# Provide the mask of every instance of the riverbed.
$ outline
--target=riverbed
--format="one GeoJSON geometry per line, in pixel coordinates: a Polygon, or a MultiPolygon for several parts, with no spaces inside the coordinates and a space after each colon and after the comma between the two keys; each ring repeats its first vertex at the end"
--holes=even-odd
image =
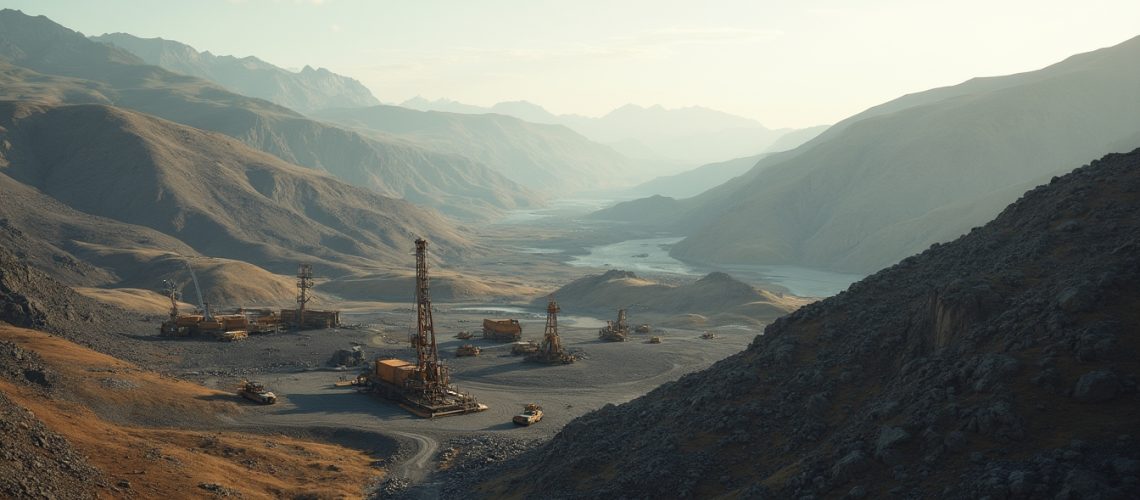
{"type": "Polygon", "coordinates": [[[646,274],[667,274],[691,277],[699,277],[715,271],[724,272],[757,287],[778,289],[794,295],[805,297],[826,297],[837,294],[865,276],[786,265],[697,266],[688,264],[670,256],[669,248],[684,238],[680,237],[663,237],[659,238],[635,239],[587,248],[587,254],[572,257],[567,262],[570,266],[617,269],[646,274]]]}

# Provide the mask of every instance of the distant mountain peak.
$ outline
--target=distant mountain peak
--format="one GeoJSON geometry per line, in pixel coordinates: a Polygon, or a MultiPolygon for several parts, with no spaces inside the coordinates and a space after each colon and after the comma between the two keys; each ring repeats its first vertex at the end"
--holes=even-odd
{"type": "Polygon", "coordinates": [[[355,79],[334,73],[326,69],[305,65],[300,73],[280,68],[252,55],[241,57],[227,55],[219,56],[209,51],[199,52],[193,47],[180,42],[158,38],[141,38],[125,33],[114,33],[98,36],[91,39],[128,51],[149,64],[159,66],[167,70],[209,80],[238,93],[267,100],[292,109],[306,112],[335,107],[364,107],[381,104],[370,91],[355,79]]]}

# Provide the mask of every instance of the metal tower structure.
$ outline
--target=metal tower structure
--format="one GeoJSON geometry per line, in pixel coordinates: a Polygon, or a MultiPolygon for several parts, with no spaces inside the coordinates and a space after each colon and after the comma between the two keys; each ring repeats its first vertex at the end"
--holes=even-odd
{"type": "Polygon", "coordinates": [[[300,264],[297,277],[298,296],[296,300],[298,304],[297,319],[297,324],[299,328],[304,324],[304,313],[306,304],[313,298],[307,293],[313,286],[313,276],[310,264],[300,264]]]}
{"type": "Polygon", "coordinates": [[[622,308],[624,309],[619,309],[618,314],[617,324],[615,325],[618,331],[622,334],[628,334],[628,329],[627,316],[626,309],[622,308]]]}
{"type": "Polygon", "coordinates": [[[574,361],[574,357],[566,353],[563,348],[558,331],[558,325],[557,316],[560,311],[560,309],[553,297],[550,297],[547,309],[547,318],[543,341],[538,351],[527,357],[527,360],[537,362],[551,364],[567,364],[574,361]]]}
{"type": "Polygon", "coordinates": [[[427,262],[427,241],[419,237],[415,240],[416,250],[416,290],[417,324],[415,333],[412,335],[411,342],[417,353],[416,369],[414,375],[417,384],[427,397],[438,395],[442,396],[449,382],[446,370],[439,362],[437,345],[432,314],[430,291],[430,281],[427,262]]]}

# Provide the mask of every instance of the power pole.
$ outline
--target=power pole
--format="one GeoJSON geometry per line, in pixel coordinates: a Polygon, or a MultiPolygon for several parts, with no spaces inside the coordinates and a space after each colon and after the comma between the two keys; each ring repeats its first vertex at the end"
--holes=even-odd
{"type": "Polygon", "coordinates": [[[313,276],[310,264],[300,264],[297,276],[297,286],[299,291],[297,299],[298,307],[298,312],[297,325],[298,329],[302,328],[304,324],[304,313],[306,304],[313,298],[307,293],[313,286],[313,276]]]}

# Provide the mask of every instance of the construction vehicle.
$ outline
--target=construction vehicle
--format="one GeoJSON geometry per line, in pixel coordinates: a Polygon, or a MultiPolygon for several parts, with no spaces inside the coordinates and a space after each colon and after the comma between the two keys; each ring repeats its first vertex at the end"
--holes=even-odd
{"type": "Polygon", "coordinates": [[[257,382],[243,381],[243,385],[238,392],[242,397],[258,403],[267,405],[276,403],[277,399],[275,394],[265,389],[263,385],[257,382]]]}
{"type": "Polygon", "coordinates": [[[542,420],[544,414],[541,406],[532,403],[525,405],[523,412],[513,417],[513,422],[518,425],[529,426],[542,420]]]}
{"type": "Polygon", "coordinates": [[[334,367],[355,367],[365,364],[365,356],[362,347],[358,345],[354,345],[349,349],[338,349],[330,358],[327,364],[334,367]]]}
{"type": "Polygon", "coordinates": [[[552,296],[548,301],[547,318],[543,342],[537,351],[527,356],[525,361],[547,364],[567,364],[575,362],[575,358],[563,349],[558,331],[557,314],[561,310],[552,296]]]}
{"type": "Polygon", "coordinates": [[[465,344],[456,349],[456,357],[464,357],[479,356],[481,352],[480,348],[472,344],[465,344]]]}
{"type": "Polygon", "coordinates": [[[529,340],[527,341],[522,341],[516,342],[512,345],[512,349],[511,351],[512,355],[524,355],[536,353],[540,347],[539,343],[529,340]]]}
{"type": "Polygon", "coordinates": [[[711,331],[706,331],[699,337],[702,339],[714,339],[719,338],[719,336],[711,331]]]}
{"type": "Polygon", "coordinates": [[[283,329],[280,318],[277,312],[271,309],[252,309],[243,307],[235,310],[233,314],[243,315],[247,319],[245,328],[249,335],[261,334],[278,333],[283,329]]]}
{"type": "Polygon", "coordinates": [[[522,327],[517,319],[484,319],[482,333],[484,339],[503,342],[515,342],[521,339],[522,331],[522,327]]]}
{"type": "Polygon", "coordinates": [[[647,334],[651,332],[651,326],[648,324],[639,324],[634,330],[635,333],[642,334],[647,334]]]}
{"type": "Polygon", "coordinates": [[[659,344],[662,342],[662,338],[659,336],[653,336],[649,339],[648,343],[653,344],[659,344]]]}
{"type": "Polygon", "coordinates": [[[468,331],[461,331],[455,335],[457,339],[466,340],[473,338],[473,334],[468,331]]]}
{"type": "Polygon", "coordinates": [[[411,344],[416,350],[416,364],[398,359],[377,359],[372,372],[363,375],[365,389],[397,402],[404,408],[421,417],[430,418],[484,411],[489,407],[480,403],[470,394],[461,392],[450,383],[449,370],[440,362],[432,315],[427,262],[427,241],[419,237],[415,242],[416,268],[415,289],[417,320],[415,332],[410,335],[411,344]]]}
{"type": "Polygon", "coordinates": [[[246,339],[248,337],[248,333],[243,330],[231,330],[229,331],[224,331],[216,336],[218,340],[232,342],[246,339]]]}
{"type": "Polygon", "coordinates": [[[626,317],[626,309],[618,309],[618,317],[616,322],[611,321],[607,321],[607,325],[603,328],[599,330],[599,340],[615,342],[623,342],[627,340],[629,329],[626,317]]]}
{"type": "Polygon", "coordinates": [[[202,288],[198,286],[198,278],[188,260],[185,268],[190,271],[190,276],[194,281],[194,288],[198,298],[198,312],[191,314],[185,314],[178,311],[178,287],[173,285],[173,281],[165,281],[165,292],[170,298],[170,317],[164,321],[158,329],[158,335],[165,337],[177,337],[210,336],[226,342],[240,341],[249,335],[249,331],[275,329],[276,318],[264,318],[260,314],[252,322],[249,316],[240,310],[236,313],[215,315],[210,311],[210,303],[202,299],[202,288]]]}

